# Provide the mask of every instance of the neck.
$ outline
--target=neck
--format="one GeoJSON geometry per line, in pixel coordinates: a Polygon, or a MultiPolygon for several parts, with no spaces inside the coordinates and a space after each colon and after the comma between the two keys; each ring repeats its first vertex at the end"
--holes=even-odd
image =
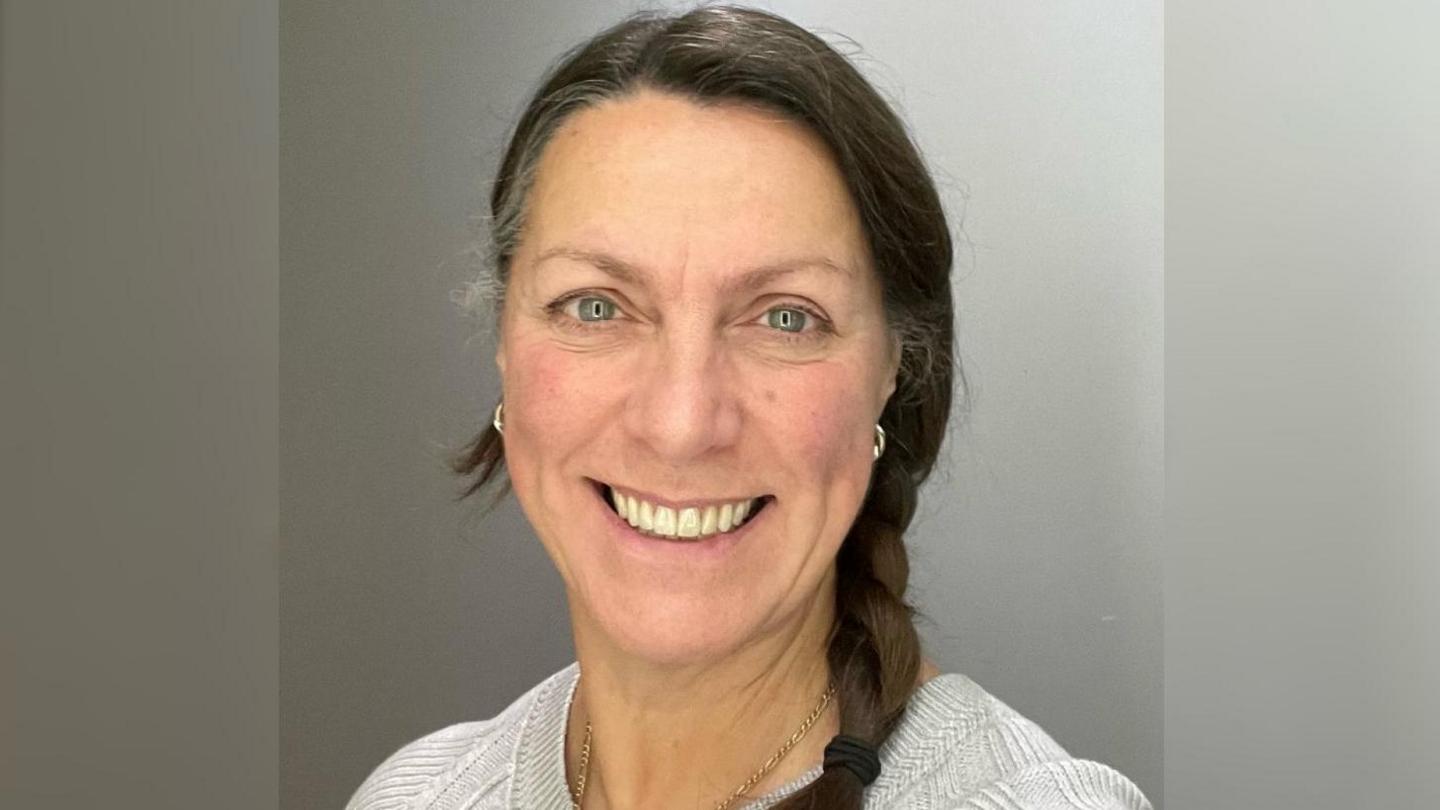
{"type": "MultiPolygon", "coordinates": [[[[819,703],[830,679],[825,647],[833,616],[833,583],[828,582],[801,614],[747,645],[709,662],[658,665],[626,655],[606,642],[605,636],[579,616],[573,617],[581,675],[567,728],[567,770],[572,782],[577,773],[587,720],[592,725],[592,742],[583,810],[666,808],[713,808],[754,775],[800,728],[819,703]]],[[[838,700],[834,698],[804,736],[748,793],[753,798],[783,785],[820,763],[825,745],[839,730],[838,700]]]]}

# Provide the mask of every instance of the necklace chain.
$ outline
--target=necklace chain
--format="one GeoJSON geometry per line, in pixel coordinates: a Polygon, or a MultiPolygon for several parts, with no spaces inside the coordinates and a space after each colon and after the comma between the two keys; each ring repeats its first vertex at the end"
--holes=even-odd
{"type": "MultiPolygon", "coordinates": [[[[831,682],[812,712],[784,744],[751,777],[724,800],[716,804],[715,810],[725,810],[760,782],[807,733],[824,711],[836,692],[836,685],[831,682]]],[[[586,787],[592,740],[592,725],[587,719],[575,787],[572,791],[572,810],[581,810],[586,787]]]]}

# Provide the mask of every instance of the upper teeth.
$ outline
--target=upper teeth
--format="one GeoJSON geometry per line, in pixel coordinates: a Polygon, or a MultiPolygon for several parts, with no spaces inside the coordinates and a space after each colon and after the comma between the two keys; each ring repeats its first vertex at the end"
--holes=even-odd
{"type": "Polygon", "coordinates": [[[631,495],[621,493],[610,487],[610,498],[617,513],[634,527],[646,532],[669,538],[699,538],[729,531],[741,525],[758,499],[747,499],[717,506],[673,508],[654,504],[631,495]]]}

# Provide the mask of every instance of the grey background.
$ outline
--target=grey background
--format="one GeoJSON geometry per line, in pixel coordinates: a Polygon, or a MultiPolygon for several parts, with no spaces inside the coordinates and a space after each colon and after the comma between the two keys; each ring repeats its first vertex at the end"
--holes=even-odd
{"type": "MultiPolygon", "coordinates": [[[[281,13],[281,689],[282,805],[297,808],[339,806],[377,763],[404,742],[445,724],[490,716],[572,657],[561,583],[512,500],[482,521],[476,503],[460,503],[442,460],[486,422],[498,394],[487,325],[462,321],[448,294],[470,277],[463,255],[507,129],[546,65],[565,48],[619,18],[633,3],[370,3],[337,8],[287,2],[281,13]]],[[[975,388],[973,414],[953,435],[912,532],[914,596],[931,621],[922,628],[930,653],[946,671],[963,671],[1040,724],[1075,754],[1115,764],[1158,801],[1162,794],[1161,575],[1163,284],[1161,8],[1159,3],[786,3],[766,4],[802,24],[848,34],[864,49],[862,65],[907,117],[970,241],[958,255],[956,281],[962,357],[975,388]]]]}
{"type": "Polygon", "coordinates": [[[277,623],[278,503],[278,76],[277,3],[94,3],[9,0],[0,5],[0,390],[0,807],[33,810],[156,808],[251,810],[274,805],[278,791],[277,623]]]}
{"type": "Polygon", "coordinates": [[[1440,438],[1440,54],[1432,35],[1440,26],[1440,4],[1220,0],[1167,6],[1167,195],[1165,780],[1167,808],[1438,808],[1440,802],[1440,438]]]}

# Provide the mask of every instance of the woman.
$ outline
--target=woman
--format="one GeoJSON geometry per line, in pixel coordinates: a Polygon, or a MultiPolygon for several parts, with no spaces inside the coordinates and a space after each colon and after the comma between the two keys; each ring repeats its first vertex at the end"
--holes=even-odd
{"type": "Polygon", "coordinates": [[[636,15],[574,50],[554,70],[518,122],[492,192],[493,292],[500,321],[497,356],[504,394],[493,421],[456,464],[477,492],[503,471],[566,585],[578,662],[544,681],[491,721],[455,725],[403,747],[375,771],[352,799],[351,808],[1060,808],[1148,808],[1132,783],[1105,766],[1072,759],[1041,730],[959,674],[944,675],[923,658],[905,595],[908,567],[903,537],[944,435],[956,374],[952,358],[951,243],[941,204],[923,163],[896,116],[846,60],[814,36],[773,14],[708,6],[679,16],[636,15]]]}

